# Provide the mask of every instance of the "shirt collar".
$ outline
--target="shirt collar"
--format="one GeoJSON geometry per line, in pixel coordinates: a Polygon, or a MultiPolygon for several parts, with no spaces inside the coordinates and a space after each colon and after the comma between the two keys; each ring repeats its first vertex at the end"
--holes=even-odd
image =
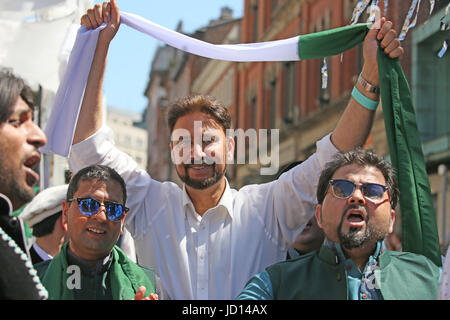
{"type": "Polygon", "coordinates": [[[12,204],[8,197],[5,195],[1,193],[0,194],[0,204],[1,212],[6,209],[8,216],[11,216],[12,211],[12,204]]]}
{"type": "Polygon", "coordinates": [[[33,247],[35,251],[42,260],[44,261],[53,259],[53,257],[44,250],[35,242],[34,244],[33,242],[33,247]]]}
{"type": "MultiPolygon", "coordinates": [[[[231,189],[229,185],[228,180],[225,178],[226,185],[225,190],[217,205],[213,208],[217,208],[221,206],[225,208],[231,219],[232,217],[233,219],[233,199],[231,189]]],[[[186,190],[185,184],[183,184],[183,188],[182,203],[183,209],[187,206],[191,207],[191,208],[195,213],[195,208],[186,190]]],[[[186,214],[186,209],[185,211],[185,216],[186,214]]],[[[212,207],[210,210],[213,209],[212,207]]]]}
{"type": "MultiPolygon", "coordinates": [[[[344,254],[341,246],[340,243],[334,242],[326,238],[323,245],[333,250],[339,259],[340,261],[344,261],[347,259],[344,254]]],[[[385,241],[381,240],[377,242],[377,245],[374,252],[371,256],[372,259],[378,259],[379,255],[383,252],[384,244],[384,242],[385,241]]]]}

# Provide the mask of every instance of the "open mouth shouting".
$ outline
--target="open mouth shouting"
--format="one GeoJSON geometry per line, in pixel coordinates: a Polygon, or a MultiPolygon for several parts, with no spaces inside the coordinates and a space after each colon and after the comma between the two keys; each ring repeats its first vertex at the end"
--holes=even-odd
{"type": "Polygon", "coordinates": [[[28,157],[27,157],[24,163],[25,170],[26,174],[26,183],[31,187],[35,185],[39,179],[39,174],[34,171],[33,168],[37,166],[37,165],[40,161],[41,157],[39,153],[35,152],[34,152],[28,157]]]}
{"type": "Polygon", "coordinates": [[[344,220],[351,230],[352,229],[357,229],[361,228],[366,224],[367,214],[366,210],[362,207],[354,208],[355,207],[351,207],[346,210],[346,212],[344,218],[344,220]]]}

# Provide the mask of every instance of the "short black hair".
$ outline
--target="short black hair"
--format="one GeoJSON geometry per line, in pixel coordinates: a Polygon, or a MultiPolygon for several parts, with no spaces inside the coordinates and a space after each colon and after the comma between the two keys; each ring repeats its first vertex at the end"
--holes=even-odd
{"type": "Polygon", "coordinates": [[[32,232],[33,236],[38,237],[42,237],[51,234],[53,231],[57,220],[61,217],[62,213],[62,211],[60,211],[46,218],[32,227],[32,232]]]}
{"type": "Polygon", "coordinates": [[[13,107],[17,101],[20,96],[28,106],[33,110],[34,108],[34,94],[31,88],[27,85],[23,79],[13,74],[9,69],[4,68],[0,70],[0,123],[6,122],[11,115],[13,111],[13,107]]]}
{"type": "Polygon", "coordinates": [[[396,207],[398,199],[398,189],[395,175],[395,171],[391,164],[377,155],[376,153],[371,150],[366,150],[362,148],[357,148],[347,152],[343,152],[336,154],[335,159],[326,164],[326,165],[320,176],[317,191],[317,200],[319,204],[322,204],[328,188],[329,182],[332,178],[335,172],[340,168],[352,164],[356,164],[362,167],[375,167],[382,173],[386,181],[386,183],[390,195],[392,208],[396,207]]]}
{"type": "Polygon", "coordinates": [[[231,116],[227,107],[215,98],[210,96],[198,95],[192,95],[180,99],[176,101],[168,107],[167,116],[168,126],[171,134],[178,119],[188,114],[195,112],[202,112],[214,118],[226,134],[227,130],[231,128],[231,116]]]}
{"type": "Polygon", "coordinates": [[[97,180],[106,182],[112,180],[114,180],[119,183],[122,189],[123,195],[123,205],[127,204],[126,203],[127,197],[126,185],[123,179],[114,169],[104,165],[92,165],[82,169],[75,174],[71,179],[69,183],[68,188],[66,199],[67,203],[71,199],[72,199],[74,194],[78,189],[79,181],[86,181],[97,180]]]}

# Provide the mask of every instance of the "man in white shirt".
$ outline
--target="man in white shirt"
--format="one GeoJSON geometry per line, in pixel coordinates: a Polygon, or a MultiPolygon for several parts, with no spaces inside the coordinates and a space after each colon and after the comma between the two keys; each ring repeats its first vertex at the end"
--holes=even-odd
{"type": "MultiPolygon", "coordinates": [[[[375,112],[364,108],[352,98],[332,135],[327,136],[318,142],[316,154],[271,183],[245,186],[239,190],[231,189],[225,176],[226,162],[234,155],[234,140],[225,134],[231,122],[230,115],[225,107],[215,100],[199,96],[184,98],[170,107],[169,120],[172,135],[171,150],[177,172],[184,184],[182,189],[172,182],[159,182],[151,178],[147,172],[137,169],[136,163],[129,157],[115,148],[102,126],[102,85],[109,45],[119,28],[120,14],[116,2],[112,1],[88,10],[80,22],[91,30],[106,21],[107,25],[100,33],[79,116],[70,159],[71,169],[75,172],[88,165],[98,163],[113,167],[125,180],[130,198],[128,204],[131,209],[125,222],[136,243],[138,263],[156,269],[165,287],[173,299],[233,299],[241,291],[249,278],[269,265],[285,259],[287,250],[301,232],[303,227],[314,214],[316,203],[315,191],[319,175],[323,167],[338,150],[347,151],[363,144],[369,133],[375,112]],[[202,137],[200,144],[195,138],[196,124],[199,120],[202,137]]],[[[378,71],[376,58],[379,39],[387,54],[394,59],[403,53],[391,23],[382,19],[381,30],[374,29],[369,32],[364,43],[365,64],[361,75],[373,86],[378,86],[378,71]]],[[[369,99],[378,100],[378,94],[366,91],[358,82],[357,87],[369,99]]]]}

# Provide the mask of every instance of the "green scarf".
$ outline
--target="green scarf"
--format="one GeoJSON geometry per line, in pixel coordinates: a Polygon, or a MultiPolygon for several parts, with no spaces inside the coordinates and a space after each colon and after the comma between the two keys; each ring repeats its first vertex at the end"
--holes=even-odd
{"type": "MultiPolygon", "coordinates": [[[[409,86],[398,59],[391,59],[379,48],[378,55],[378,64],[382,106],[391,160],[393,166],[396,170],[400,194],[399,201],[402,214],[402,246],[404,251],[425,255],[438,266],[442,265],[436,219],[426,167],[409,86]]],[[[363,41],[369,29],[367,24],[357,24],[349,26],[301,36],[299,40],[299,58],[304,59],[320,58],[341,53],[363,41]]]]}
{"type": "MultiPolygon", "coordinates": [[[[114,300],[130,300],[134,299],[135,293],[140,286],[145,286],[147,290],[145,296],[155,292],[154,279],[149,279],[141,268],[127,257],[125,253],[118,247],[114,246],[112,253],[112,263],[109,271],[109,278],[112,295],[114,300]]],[[[43,284],[49,293],[49,300],[74,300],[74,291],[68,288],[67,283],[68,278],[72,274],[67,272],[68,265],[66,253],[68,242],[62,247],[60,252],[52,259],[42,279],[43,284]]]]}

